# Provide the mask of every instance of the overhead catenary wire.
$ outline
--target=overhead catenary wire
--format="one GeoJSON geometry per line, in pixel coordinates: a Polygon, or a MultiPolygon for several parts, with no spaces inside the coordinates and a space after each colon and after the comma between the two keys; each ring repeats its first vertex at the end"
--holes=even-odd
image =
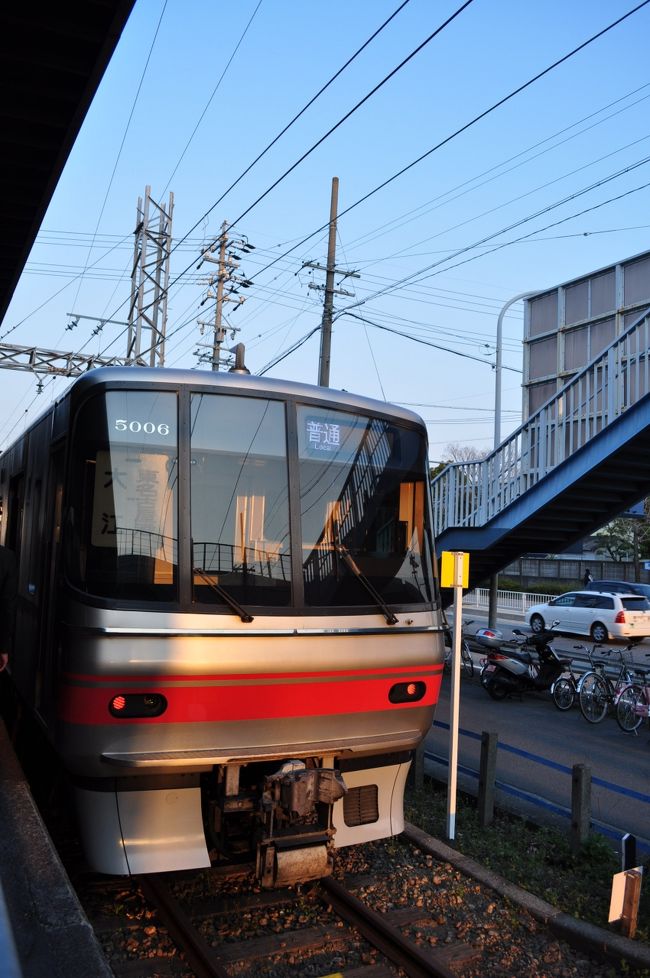
{"type": "MultiPolygon", "coordinates": [[[[233,228],[307,158],[348,119],[437,36],[463,12],[475,0],[466,0],[463,4],[452,14],[359,101],[286,170],[233,221],[229,223],[228,227],[233,228]]],[[[191,234],[222,200],[228,191],[226,191],[198,220],[186,234],[191,234]]],[[[173,287],[195,265],[194,261],[176,275],[168,288],[173,287]]],[[[309,240],[329,225],[324,225],[316,231],[312,232],[306,240],[309,240]]],[[[644,1],[650,4],[650,0],[644,1]]],[[[402,8],[402,4],[397,12],[402,8]]],[[[175,245],[171,250],[175,250],[175,245]]]]}
{"type": "MultiPolygon", "coordinates": [[[[407,4],[410,0],[404,0],[396,9],[316,94],[268,145],[230,187],[221,196],[170,249],[171,255],[206,218],[231,189],[236,185],[279,139],[334,81],[381,32],[407,4]]],[[[369,94],[318,142],[318,146],[329,135],[365,101],[431,40],[466,7],[474,0],[467,0],[462,6],[424,42],[399,65],[369,94]]],[[[168,288],[169,290],[190,271],[195,262],[194,261],[173,279],[168,288]]],[[[109,318],[114,318],[127,300],[124,300],[114,311],[109,318]]],[[[291,167],[292,171],[302,160],[300,160],[291,167]]],[[[314,145],[302,159],[316,148],[314,145]]],[[[124,335],[124,331],[116,337],[115,341],[124,335]]],[[[249,210],[258,203],[259,199],[247,209],[249,210]]],[[[228,225],[232,228],[240,219],[228,225]]],[[[279,179],[284,179],[290,170],[279,179]]],[[[264,196],[274,188],[272,187],[262,196],[264,196]]],[[[277,186],[278,180],[273,186],[277,186]]]]}
{"type": "Polygon", "coordinates": [[[365,233],[348,244],[348,248],[353,248],[362,243],[366,244],[386,233],[390,233],[423,216],[429,215],[432,211],[455,201],[468,194],[473,192],[554,150],[583,134],[599,126],[650,98],[650,94],[646,94],[630,104],[623,107],[547,148],[524,160],[520,158],[591,119],[650,86],[648,82],[576,121],[569,126],[561,129],[521,151],[447,190],[421,205],[365,233]],[[519,160],[513,167],[507,165],[519,160]]]}
{"type": "MultiPolygon", "coordinates": [[[[502,242],[490,249],[490,253],[520,242],[540,231],[546,230],[596,210],[611,203],[621,200],[650,186],[650,182],[648,182],[624,192],[616,196],[600,202],[573,214],[567,216],[542,228],[532,231],[527,234],[508,242],[502,242]]],[[[342,316],[346,315],[366,321],[378,328],[404,335],[404,337],[429,346],[440,346],[426,340],[414,337],[408,334],[402,334],[398,331],[386,326],[382,326],[375,322],[367,320],[352,312],[352,309],[357,308],[369,300],[363,300],[342,309],[335,313],[334,318],[335,321],[342,316]]],[[[429,278],[437,274],[441,274],[455,268],[482,257],[486,253],[481,253],[481,255],[474,255],[466,258],[462,261],[438,271],[431,271],[432,265],[425,270],[427,274],[423,277],[429,278]]],[[[292,353],[313,334],[311,333],[303,337],[300,342],[288,350],[280,354],[264,368],[264,373],[276,365],[292,353]]],[[[487,361],[478,357],[473,357],[468,354],[462,354],[457,351],[449,350],[446,351],[456,353],[478,361],[484,363],[487,361]]],[[[560,204],[558,203],[545,208],[543,212],[547,212],[560,204]]],[[[648,162],[649,158],[634,165],[636,167],[648,162]]],[[[585,191],[581,191],[576,194],[572,195],[570,199],[574,199],[585,191]]],[[[460,253],[470,250],[473,246],[467,246],[467,249],[462,249],[460,253]]],[[[380,294],[385,294],[391,289],[385,288],[380,294]]],[[[493,238],[504,231],[494,232],[493,238]]],[[[516,370],[515,368],[507,367],[504,364],[504,369],[516,370]]],[[[519,225],[526,222],[529,218],[518,222],[519,225]]],[[[377,298],[376,294],[369,298],[377,298]]],[[[560,203],[566,203],[565,199],[560,203]]],[[[396,286],[402,284],[397,282],[396,286]]],[[[598,182],[600,185],[603,181],[598,182]]]]}
{"type": "Polygon", "coordinates": [[[356,59],[404,8],[411,0],[403,0],[396,9],[370,36],[354,53],[307,102],[266,146],[199,219],[189,230],[188,235],[197,228],[241,181],[254,167],[334,82],[356,59]]]}
{"type": "Polygon", "coordinates": [[[391,259],[400,256],[413,257],[412,249],[449,233],[460,229],[484,217],[488,216],[513,204],[523,200],[592,167],[650,139],[650,132],[603,155],[584,163],[580,166],[565,172],[516,196],[511,198],[451,226],[442,229],[386,257],[391,259]]]}
{"type": "MultiPolygon", "coordinates": [[[[485,236],[471,244],[455,250],[449,255],[410,274],[363,299],[351,304],[336,314],[340,315],[348,310],[359,307],[367,302],[393,291],[407,283],[418,283],[429,277],[426,273],[465,253],[483,245],[497,237],[514,229],[584,195],[649,163],[650,156],[646,156],[626,167],[620,169],[528,215],[485,236]]],[[[579,216],[615,200],[622,199],[622,195],[573,215],[565,220],[579,216]]],[[[560,221],[538,230],[546,230],[564,221],[560,221]]],[[[643,185],[635,190],[642,189],[647,185],[643,185]]]]}
{"type": "MultiPolygon", "coordinates": [[[[492,113],[556,68],[570,59],[650,3],[650,0],[644,0],[642,2],[573,49],[503,97],[405,166],[343,210],[338,213],[338,221],[420,163],[492,113]]],[[[271,267],[279,260],[286,257],[328,227],[328,224],[323,224],[261,270],[259,274],[271,267]]]]}
{"type": "MultiPolygon", "coordinates": [[[[360,198],[338,215],[339,219],[398,178],[482,119],[591,44],[650,3],[650,0],[643,1],[574,48],[523,83],[424,153],[360,198]]],[[[333,127],[283,175],[282,179],[302,161],[355,110],[393,75],[409,59],[406,59],[395,69],[333,127]]],[[[277,257],[253,276],[251,280],[257,277],[327,228],[328,224],[323,224],[281,255],[277,257]]],[[[464,3],[434,34],[425,40],[408,58],[413,56],[468,5],[464,3]]],[[[275,181],[273,185],[242,213],[247,215],[280,181],[275,181]]],[[[176,275],[170,284],[170,290],[193,267],[194,262],[176,275]]],[[[205,216],[204,214],[188,233],[195,229],[205,216]]],[[[111,314],[113,319],[123,303],[111,314]]],[[[238,223],[242,215],[230,227],[238,223]]]]}
{"type": "MultiPolygon", "coordinates": [[[[426,267],[400,281],[373,294],[366,299],[361,300],[335,312],[334,321],[344,315],[354,316],[351,310],[359,307],[381,295],[394,291],[408,281],[421,282],[414,276],[423,275],[425,279],[443,273],[484,256],[485,252],[478,255],[473,255],[461,261],[437,271],[430,271],[435,267],[464,253],[477,247],[477,243],[473,243],[434,264],[426,267]]],[[[578,197],[597,186],[600,186],[621,175],[649,162],[650,156],[639,161],[632,166],[619,171],[579,191],[524,218],[505,229],[501,229],[481,240],[480,244],[541,215],[578,197]]],[[[513,245],[535,234],[567,222],[585,214],[622,199],[645,188],[650,184],[643,184],[624,193],[600,202],[529,233],[507,242],[502,242],[491,248],[488,253],[513,245]]],[[[280,362],[300,347],[312,335],[310,331],[288,350],[281,353],[263,368],[264,373],[280,362]]],[[[406,338],[415,340],[431,346],[436,345],[431,342],[416,338],[409,334],[402,334],[406,338]]],[[[372,321],[371,325],[389,330],[389,327],[383,327],[372,321]]],[[[477,357],[473,357],[480,362],[485,363],[484,359],[477,357]]],[[[464,355],[471,358],[469,354],[464,355]]]]}
{"type": "MultiPolygon", "coordinates": [[[[423,338],[415,336],[377,322],[353,312],[346,313],[351,317],[376,328],[402,337],[421,344],[427,346],[471,360],[494,367],[487,359],[453,349],[423,338]]],[[[521,370],[503,364],[503,369],[511,370],[516,373],[521,373],[521,370]]]]}
{"type": "MultiPolygon", "coordinates": [[[[449,196],[464,188],[469,192],[480,188],[491,181],[475,182],[486,176],[500,170],[491,180],[511,172],[516,166],[504,171],[500,169],[553,139],[571,130],[629,98],[650,87],[649,82],[630,91],[565,127],[540,140],[523,150],[455,186],[413,209],[367,232],[348,243],[348,250],[361,243],[374,239],[384,233],[393,231],[423,214],[429,214],[432,205],[439,206],[459,198],[449,196]]],[[[35,244],[46,244],[50,246],[85,247],[85,241],[75,239],[94,239],[96,244],[99,240],[106,246],[119,237],[124,240],[121,235],[104,232],[93,235],[89,232],[80,232],[72,230],[50,229],[40,229],[35,244]]],[[[578,131],[567,138],[530,158],[522,161],[517,166],[524,165],[561,146],[566,142],[598,126],[650,98],[650,93],[627,105],[620,107],[617,111],[578,131]]],[[[201,238],[192,239],[186,234],[178,246],[180,250],[194,250],[202,246],[205,240],[201,238]]],[[[317,93],[321,94],[333,79],[317,93]]],[[[258,247],[257,252],[263,254],[265,250],[258,247]]],[[[293,121],[306,109],[303,108],[293,121]]],[[[277,247],[285,247],[288,242],[277,247]]],[[[352,61],[356,54],[346,64],[352,61]]],[[[315,97],[307,105],[314,101],[315,97]]]]}
{"type": "Polygon", "coordinates": [[[200,115],[181,153],[179,158],[160,195],[162,198],[170,185],[188,150],[225,76],[248,32],[261,6],[263,0],[258,0],[257,4],[229,58],[200,115]]]}
{"type": "MultiPolygon", "coordinates": [[[[113,182],[132,120],[152,54],[167,5],[167,0],[164,0],[162,8],[141,76],[132,104],[113,168],[99,213],[93,237],[86,259],[86,267],[94,245],[94,236],[97,232],[103,216],[113,182]]],[[[83,281],[83,272],[79,280],[76,294],[73,300],[73,309],[76,304],[83,281]]]]}

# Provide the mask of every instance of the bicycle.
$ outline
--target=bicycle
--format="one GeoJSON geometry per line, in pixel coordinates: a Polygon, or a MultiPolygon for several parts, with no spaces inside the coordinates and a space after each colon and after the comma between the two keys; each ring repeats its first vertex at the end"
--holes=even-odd
{"type": "MultiPolygon", "coordinates": [[[[623,731],[629,733],[635,732],[645,719],[650,719],[650,674],[649,670],[636,669],[635,674],[636,680],[623,688],[618,697],[616,707],[616,719],[619,726],[623,731]]],[[[650,653],[646,653],[646,657],[650,657],[650,653]]]]}
{"type": "Polygon", "coordinates": [[[619,674],[612,678],[605,673],[605,662],[597,663],[592,670],[585,673],[580,681],[579,704],[583,717],[589,722],[595,724],[601,722],[607,714],[609,707],[615,704],[622,689],[633,682],[633,675],[624,659],[624,652],[630,652],[638,642],[632,642],[623,650],[617,649],[604,651],[602,655],[611,655],[613,651],[618,653],[620,660],[619,674]]]}
{"type": "MultiPolygon", "coordinates": [[[[474,664],[470,649],[467,640],[461,633],[461,670],[468,678],[472,678],[474,674],[474,664]]],[[[451,673],[453,649],[453,645],[451,629],[447,626],[445,629],[445,643],[444,672],[451,673]]],[[[473,623],[473,619],[462,622],[463,630],[473,623]]]]}
{"type": "MultiPolygon", "coordinates": [[[[571,709],[579,695],[582,678],[581,676],[578,681],[571,670],[568,675],[564,675],[557,679],[551,689],[552,698],[555,706],[561,711],[565,711],[571,709]]],[[[597,649],[603,648],[600,644],[596,643],[592,647],[591,651],[585,646],[581,644],[573,646],[575,650],[581,650],[586,652],[590,663],[590,671],[594,671],[595,667],[593,656],[597,649]]]]}

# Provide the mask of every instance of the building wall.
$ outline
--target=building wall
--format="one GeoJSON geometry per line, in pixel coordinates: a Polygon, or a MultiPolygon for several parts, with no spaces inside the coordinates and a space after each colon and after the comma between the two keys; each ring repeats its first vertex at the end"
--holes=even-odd
{"type": "Polygon", "coordinates": [[[640,316],[650,304],[650,251],[537,294],[525,301],[523,391],[523,420],[530,416],[640,316]]]}
{"type": "MultiPolygon", "coordinates": [[[[571,559],[565,556],[558,558],[545,558],[523,557],[514,561],[500,573],[500,577],[512,579],[525,588],[534,584],[542,584],[546,581],[556,583],[566,582],[565,590],[571,590],[577,582],[581,585],[586,569],[590,570],[594,580],[618,580],[635,582],[635,570],[633,561],[619,562],[596,558],[571,559]]],[[[642,561],[638,583],[650,583],[650,572],[646,571],[642,561]]]]}

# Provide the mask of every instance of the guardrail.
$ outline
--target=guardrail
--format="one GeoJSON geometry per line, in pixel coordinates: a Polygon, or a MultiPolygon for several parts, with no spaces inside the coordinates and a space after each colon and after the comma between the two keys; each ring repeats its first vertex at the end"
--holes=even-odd
{"type": "MultiPolygon", "coordinates": [[[[530,606],[547,602],[557,595],[502,590],[497,590],[497,611],[508,611],[524,615],[530,606]]],[[[463,596],[463,609],[468,610],[473,608],[479,610],[489,610],[489,588],[477,588],[463,596]]]]}
{"type": "MultiPolygon", "coordinates": [[[[566,819],[570,825],[575,813],[572,810],[573,806],[559,804],[543,798],[538,795],[497,778],[494,786],[504,794],[509,795],[547,812],[566,819]]],[[[516,756],[532,764],[540,765],[557,773],[568,777],[567,790],[567,799],[571,799],[571,779],[574,773],[572,768],[550,759],[507,743],[497,740],[496,749],[516,756]]],[[[650,794],[618,785],[596,776],[589,776],[590,787],[596,787],[617,796],[630,798],[640,805],[650,806],[650,794]]],[[[623,836],[627,830],[623,825],[618,829],[603,823],[592,817],[587,819],[598,833],[615,841],[620,845],[623,836]]],[[[449,762],[448,758],[425,749],[424,757],[447,768],[449,762]]],[[[471,730],[459,728],[460,737],[480,742],[487,736],[471,730]]],[[[471,779],[477,781],[477,798],[478,792],[479,771],[461,764],[459,770],[471,779]]],[[[641,852],[645,853],[650,852],[650,839],[638,839],[638,845],[641,852]]],[[[450,724],[435,720],[433,726],[448,730],[450,724]]],[[[590,798],[585,807],[591,811],[590,798]]]]}
{"type": "Polygon", "coordinates": [[[650,391],[650,315],[647,311],[533,414],[496,449],[484,459],[450,464],[431,483],[435,537],[449,527],[479,527],[484,525],[561,463],[582,448],[595,436],[650,391]]]}

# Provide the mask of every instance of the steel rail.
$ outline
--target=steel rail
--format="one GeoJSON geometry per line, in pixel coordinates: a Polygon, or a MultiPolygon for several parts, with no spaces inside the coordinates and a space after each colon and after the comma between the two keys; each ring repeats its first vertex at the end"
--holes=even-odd
{"type": "Polygon", "coordinates": [[[146,899],[154,905],[163,923],[174,941],[183,952],[189,966],[195,973],[197,978],[232,978],[231,974],[225,969],[218,959],[217,953],[201,936],[187,915],[173,897],[163,877],[156,875],[145,875],[138,880],[146,899]]]}
{"type": "Polygon", "coordinates": [[[364,937],[394,963],[405,971],[409,978],[457,978],[457,973],[449,968],[445,962],[435,960],[437,952],[435,948],[424,950],[402,935],[399,929],[385,919],[382,915],[368,907],[336,881],[331,878],[323,878],[320,883],[327,896],[327,900],[338,915],[357,928],[364,937]]]}

